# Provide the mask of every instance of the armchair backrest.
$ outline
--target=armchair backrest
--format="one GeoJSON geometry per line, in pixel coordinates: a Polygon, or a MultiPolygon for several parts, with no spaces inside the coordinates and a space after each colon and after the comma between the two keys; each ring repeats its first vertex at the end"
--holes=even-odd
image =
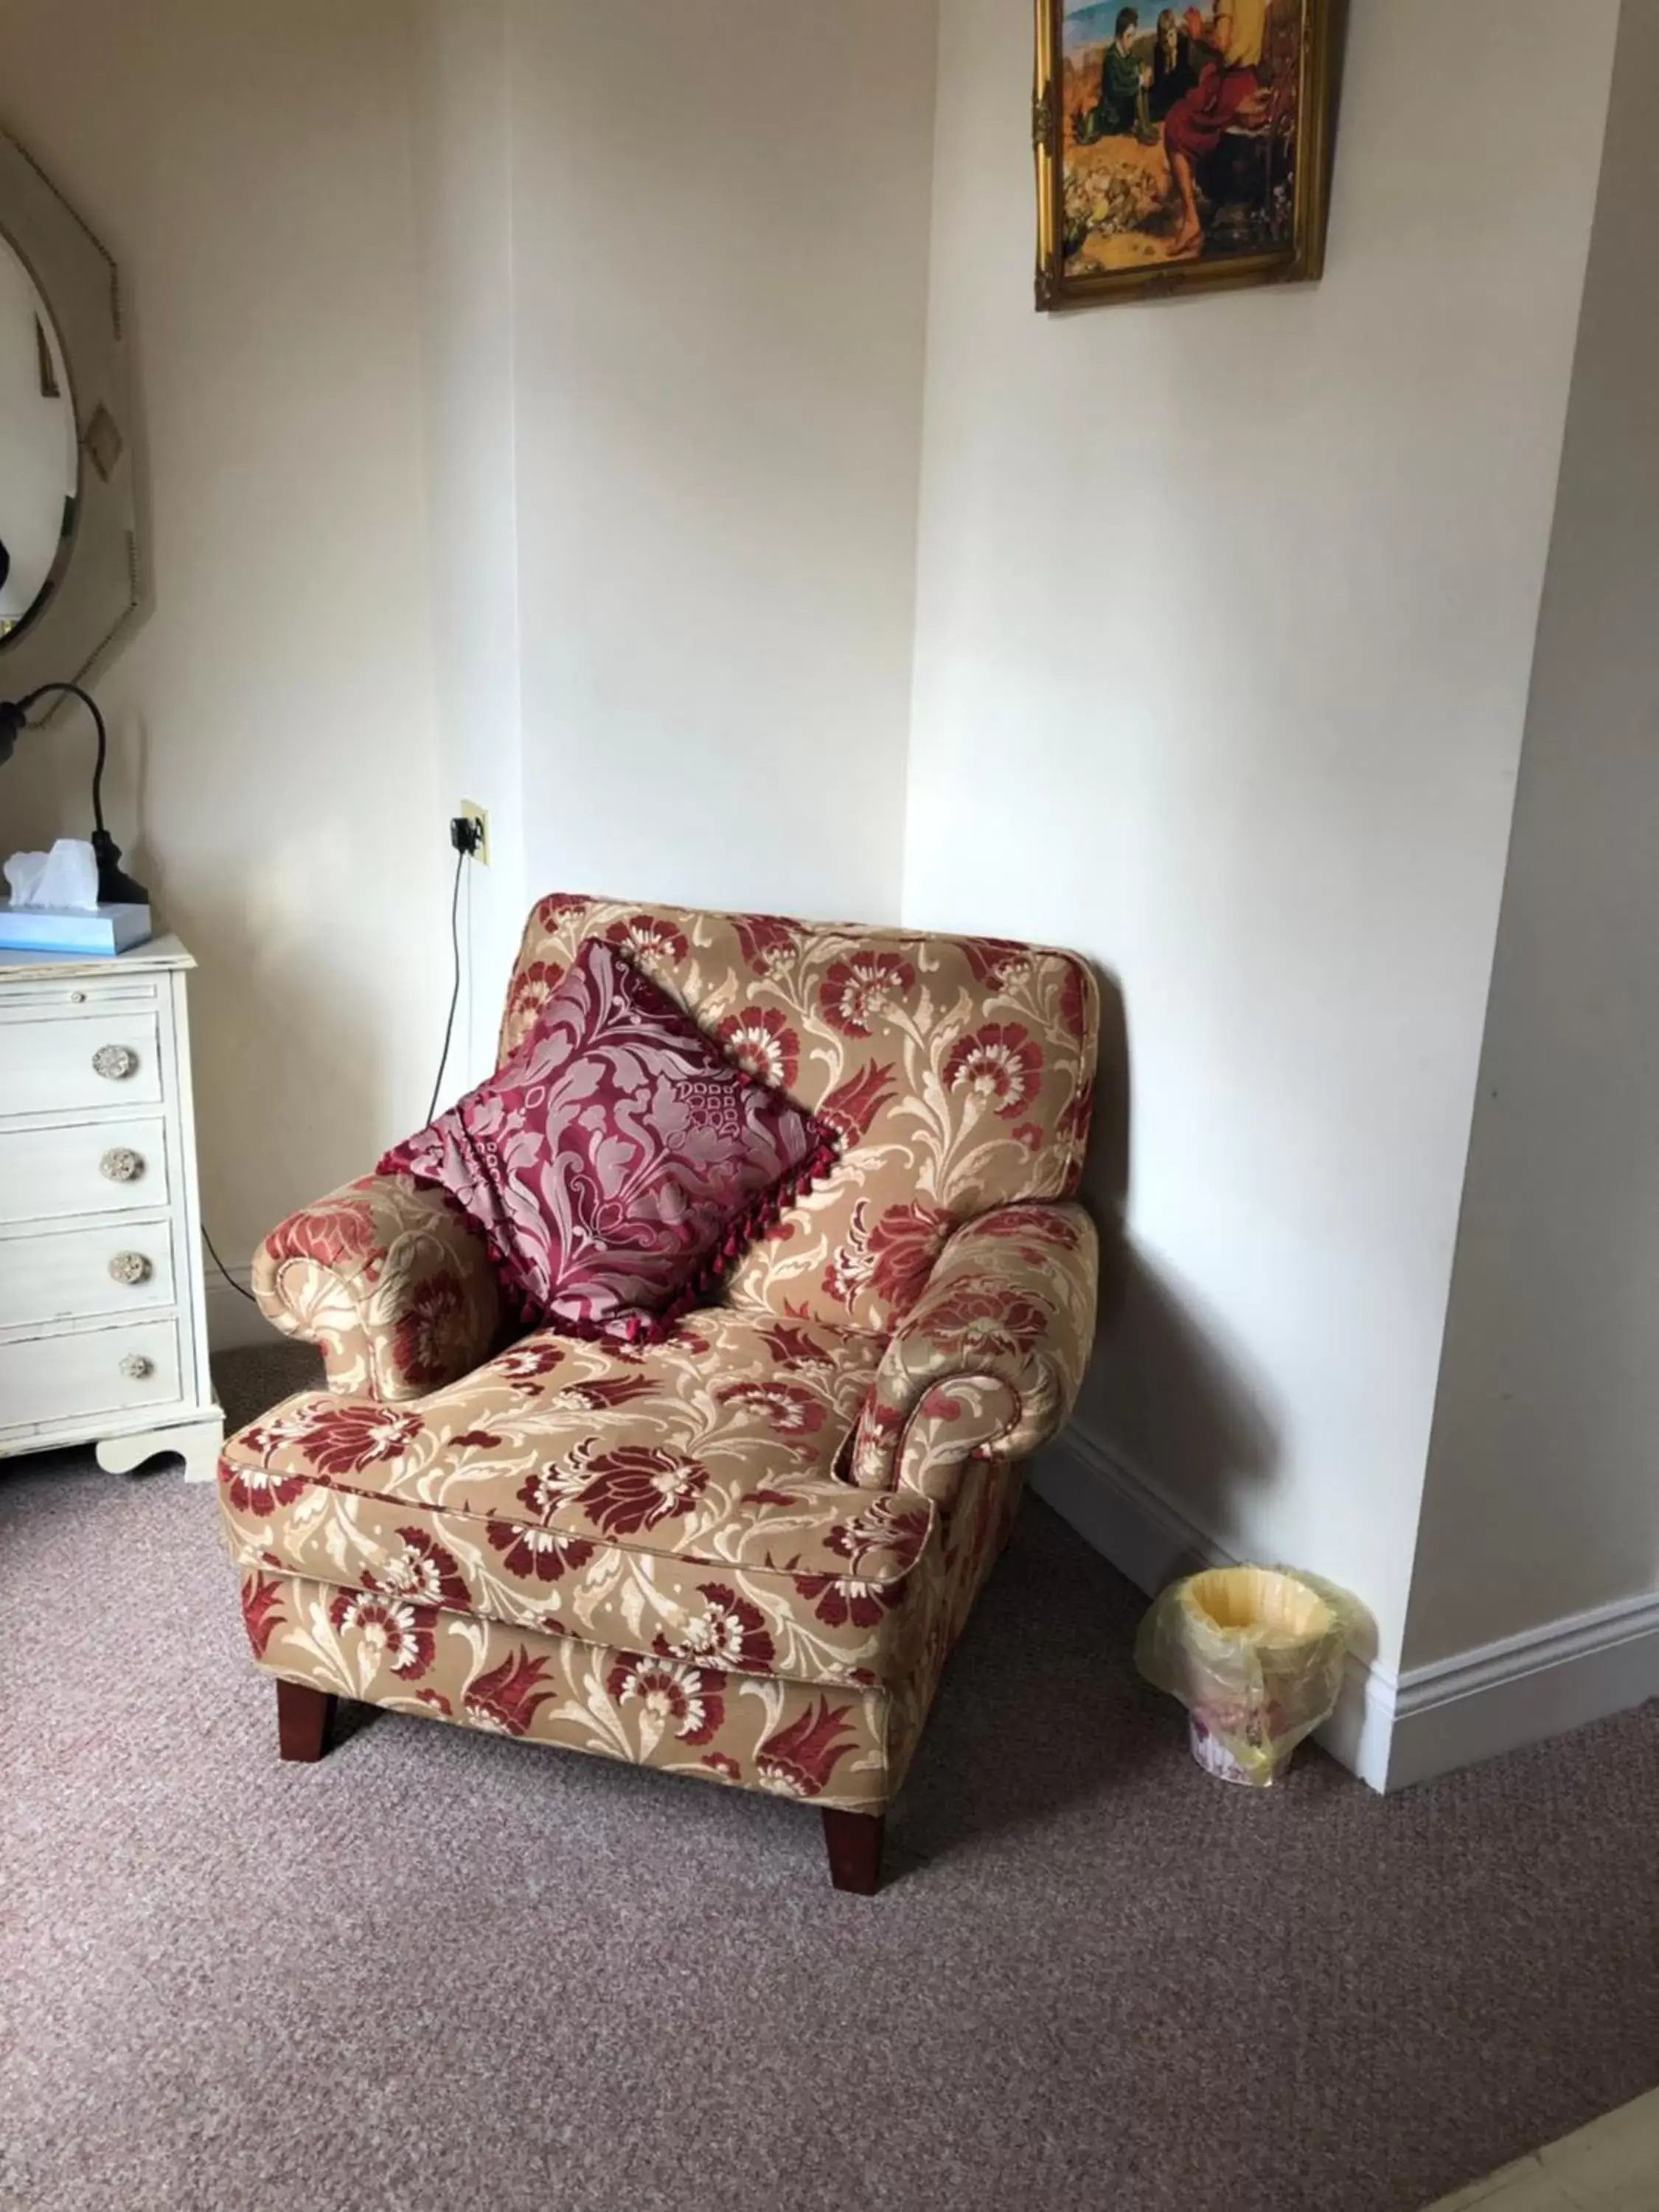
{"type": "Polygon", "coordinates": [[[542,900],[529,919],[507,1000],[500,1056],[514,1050],[585,939],[598,935],[618,945],[741,1062],[836,1127],[846,1147],[836,1171],[787,1211],[777,1231],[741,1261],[726,1285],[730,1302],[873,1331],[886,1331],[919,1295],[943,1242],[956,1227],[996,1206],[1070,1196],[1076,1188],[1087,1139],[1097,1042],[1098,996],[1092,972],[1077,954],[1004,941],[628,903],[560,893],[542,900]]]}

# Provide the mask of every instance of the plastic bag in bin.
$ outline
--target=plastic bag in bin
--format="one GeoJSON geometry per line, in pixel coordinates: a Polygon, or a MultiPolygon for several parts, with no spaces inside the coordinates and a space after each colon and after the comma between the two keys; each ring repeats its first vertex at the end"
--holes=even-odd
{"type": "Polygon", "coordinates": [[[1259,1788],[1273,1784],[1296,1747],[1334,1711],[1341,1686],[1346,1655],[1362,1613],[1355,1599],[1321,1579],[1293,1570],[1247,1565],[1206,1571],[1175,1583],[1158,1598],[1140,1626],[1135,1652],[1137,1667],[1150,1683],[1179,1699],[1188,1709],[1193,1755],[1206,1770],[1224,1779],[1259,1788]]]}

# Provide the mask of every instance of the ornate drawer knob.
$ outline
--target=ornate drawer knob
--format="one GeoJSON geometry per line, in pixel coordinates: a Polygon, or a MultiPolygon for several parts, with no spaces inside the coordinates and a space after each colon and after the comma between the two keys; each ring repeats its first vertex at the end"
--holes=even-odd
{"type": "Polygon", "coordinates": [[[118,1283],[129,1285],[141,1285],[149,1279],[152,1272],[151,1262],[143,1254],[125,1250],[112,1256],[108,1265],[108,1272],[112,1279],[118,1283]]]}
{"type": "Polygon", "coordinates": [[[148,1378],[153,1372],[153,1362],[146,1356],[137,1353],[131,1353],[123,1358],[119,1364],[119,1370],[123,1376],[131,1381],[141,1381],[148,1378]]]}
{"type": "Polygon", "coordinates": [[[137,1067],[137,1054],[131,1048],[117,1044],[108,1044],[98,1048],[93,1055],[92,1065],[94,1072],[100,1078],[113,1081],[122,1080],[131,1077],[137,1067]]]}
{"type": "Polygon", "coordinates": [[[137,1180],[145,1170],[143,1158],[134,1151],[121,1146],[107,1151],[101,1158],[99,1164],[100,1173],[106,1179],[118,1183],[127,1183],[137,1180]]]}

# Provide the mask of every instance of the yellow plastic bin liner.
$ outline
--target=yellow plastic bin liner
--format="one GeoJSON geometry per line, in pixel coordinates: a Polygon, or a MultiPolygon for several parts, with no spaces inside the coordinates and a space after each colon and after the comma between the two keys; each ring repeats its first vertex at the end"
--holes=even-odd
{"type": "Polygon", "coordinates": [[[1225,1779],[1260,1788],[1272,1784],[1298,1743],[1330,1715],[1340,1692],[1346,1655],[1359,1613],[1355,1601],[1331,1584],[1293,1570],[1244,1565],[1203,1571],[1173,1585],[1158,1597],[1141,1624],[1135,1662],[1148,1682],[1178,1698],[1188,1709],[1193,1755],[1206,1770],[1225,1779]]]}

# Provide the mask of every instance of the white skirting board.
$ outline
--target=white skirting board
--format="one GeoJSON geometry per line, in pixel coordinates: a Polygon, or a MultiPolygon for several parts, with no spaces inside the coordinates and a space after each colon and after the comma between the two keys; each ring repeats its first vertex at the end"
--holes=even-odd
{"type": "MultiPolygon", "coordinates": [[[[1659,1698],[1659,1595],[1622,1601],[1396,1675],[1380,1665],[1351,1658],[1341,1699],[1318,1739],[1330,1753],[1376,1790],[1397,1790],[1659,1698]]],[[[1231,1556],[1085,1431],[1073,1426],[1035,1462],[1031,1486],[1094,1547],[1149,1595],[1178,1576],[1205,1565],[1232,1564],[1231,1556]]]]}
{"type": "Polygon", "coordinates": [[[1400,1680],[1387,1787],[1398,1789],[1659,1698],[1659,1597],[1649,1595],[1621,1601],[1406,1672],[1400,1680]]]}

